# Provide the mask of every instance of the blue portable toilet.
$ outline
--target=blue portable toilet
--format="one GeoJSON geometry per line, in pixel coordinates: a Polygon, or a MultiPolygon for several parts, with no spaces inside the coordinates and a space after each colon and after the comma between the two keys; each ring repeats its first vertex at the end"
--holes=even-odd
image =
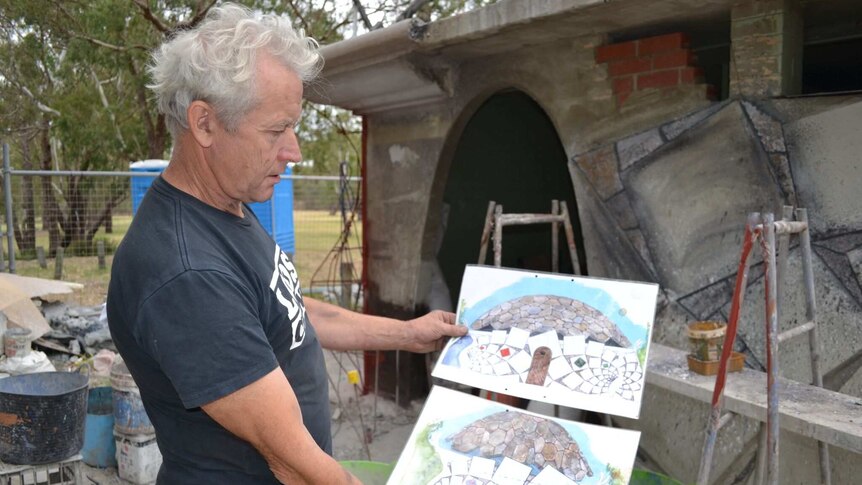
{"type": "MultiPolygon", "coordinates": [[[[270,234],[282,250],[292,255],[295,255],[295,246],[293,208],[293,181],[289,178],[282,178],[281,182],[275,185],[273,195],[269,201],[249,204],[251,208],[268,234],[270,234]]],[[[131,176],[131,184],[133,215],[135,214],[146,192],[154,180],[156,173],[160,173],[168,166],[168,161],[162,160],[145,160],[130,164],[131,172],[157,172],[150,176],[131,176]]],[[[287,167],[283,175],[292,175],[291,167],[287,167]]]]}
{"type": "Polygon", "coordinates": [[[158,174],[162,172],[168,165],[168,161],[164,160],[145,160],[131,163],[129,168],[133,172],[149,172],[153,175],[139,176],[131,176],[131,191],[133,215],[136,214],[138,208],[145,194],[158,174]]]}
{"type": "MultiPolygon", "coordinates": [[[[293,256],[295,252],[295,242],[293,208],[293,180],[289,178],[282,178],[280,182],[275,185],[273,195],[269,201],[249,204],[263,227],[273,238],[282,250],[293,256]]],[[[284,175],[291,175],[293,170],[288,166],[285,170],[284,175]]]]}

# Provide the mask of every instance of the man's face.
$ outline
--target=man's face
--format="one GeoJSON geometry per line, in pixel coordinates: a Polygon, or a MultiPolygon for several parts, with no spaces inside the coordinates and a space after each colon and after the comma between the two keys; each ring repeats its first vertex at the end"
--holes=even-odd
{"type": "Polygon", "coordinates": [[[290,161],[300,161],[302,157],[294,129],[300,118],[303,88],[300,80],[295,74],[268,55],[258,57],[255,85],[258,103],[240,122],[235,132],[229,133],[221,122],[216,123],[215,131],[207,158],[220,189],[231,200],[245,202],[263,202],[272,196],[274,186],[290,161]]]}

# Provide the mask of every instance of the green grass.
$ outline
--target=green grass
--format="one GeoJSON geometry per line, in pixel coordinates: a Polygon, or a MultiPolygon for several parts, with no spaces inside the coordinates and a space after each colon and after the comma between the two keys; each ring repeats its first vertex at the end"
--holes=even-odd
{"type": "MultiPolygon", "coordinates": [[[[338,240],[341,232],[341,221],[339,215],[330,215],[328,211],[296,210],[294,214],[294,223],[296,250],[294,258],[300,277],[302,287],[307,291],[313,282],[317,287],[324,284],[326,279],[331,279],[338,276],[337,265],[331,263],[337,259],[335,254],[330,255],[331,250],[338,240]],[[328,256],[331,257],[312,282],[312,276],[328,256]],[[330,268],[336,268],[334,273],[330,268]]],[[[97,256],[77,256],[64,258],[63,280],[84,284],[84,289],[76,294],[75,300],[82,305],[94,305],[104,302],[110,277],[110,268],[112,257],[110,253],[106,258],[107,269],[99,270],[97,256]]],[[[94,238],[105,240],[109,253],[119,244],[133,218],[129,215],[115,215],[113,221],[113,234],[105,234],[102,228],[94,238]]],[[[55,271],[54,260],[50,258],[46,268],[40,268],[36,259],[17,259],[16,264],[16,272],[21,275],[52,279],[55,271]]],[[[349,252],[353,262],[354,277],[358,278],[361,273],[361,255],[358,248],[349,252]]],[[[36,235],[36,244],[48,248],[48,233],[40,230],[36,235]]],[[[351,245],[358,246],[361,239],[361,224],[355,227],[359,232],[350,239],[351,245]]],[[[347,255],[343,255],[342,260],[347,262],[347,255]]],[[[41,227],[41,222],[37,221],[37,227],[41,227]]]]}

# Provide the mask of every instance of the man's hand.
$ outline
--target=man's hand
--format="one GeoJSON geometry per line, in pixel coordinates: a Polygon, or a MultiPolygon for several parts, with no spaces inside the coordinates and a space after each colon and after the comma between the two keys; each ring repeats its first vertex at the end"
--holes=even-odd
{"type": "Polygon", "coordinates": [[[442,349],[449,337],[459,337],[467,334],[468,329],[464,326],[456,325],[455,314],[448,312],[436,310],[418,318],[406,322],[409,330],[408,339],[404,344],[403,348],[411,352],[424,353],[442,349]]]}

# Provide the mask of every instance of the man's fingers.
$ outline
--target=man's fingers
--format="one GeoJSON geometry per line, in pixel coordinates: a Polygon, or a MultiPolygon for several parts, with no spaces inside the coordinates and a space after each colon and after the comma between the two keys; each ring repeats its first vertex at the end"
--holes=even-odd
{"type": "Polygon", "coordinates": [[[464,326],[456,325],[447,325],[442,328],[442,332],[447,336],[454,337],[459,337],[467,334],[468,329],[464,326]]]}
{"type": "Polygon", "coordinates": [[[455,314],[450,312],[440,311],[441,318],[445,323],[454,325],[456,322],[456,316],[455,314]]]}

